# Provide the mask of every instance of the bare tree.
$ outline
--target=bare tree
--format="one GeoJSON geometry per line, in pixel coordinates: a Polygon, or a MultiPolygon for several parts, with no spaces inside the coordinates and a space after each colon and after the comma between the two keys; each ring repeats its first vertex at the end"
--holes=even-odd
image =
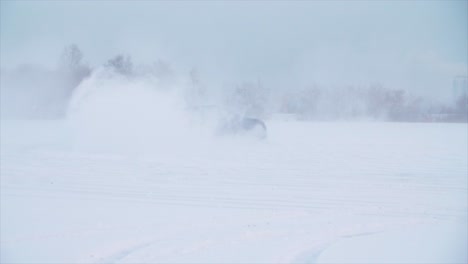
{"type": "Polygon", "coordinates": [[[90,67],[83,63],[83,54],[76,44],[72,44],[64,48],[60,58],[59,65],[59,71],[63,75],[66,87],[69,93],[82,82],[81,81],[90,75],[91,71],[90,67]]]}
{"type": "Polygon", "coordinates": [[[133,64],[131,59],[130,56],[129,56],[118,55],[113,58],[109,60],[108,61],[104,66],[111,69],[115,72],[122,75],[127,76],[132,76],[133,74],[133,64]]]}
{"type": "Polygon", "coordinates": [[[81,51],[76,44],[72,44],[64,48],[64,49],[61,55],[59,63],[59,67],[64,70],[72,71],[82,66],[82,63],[83,55],[81,51]]]}

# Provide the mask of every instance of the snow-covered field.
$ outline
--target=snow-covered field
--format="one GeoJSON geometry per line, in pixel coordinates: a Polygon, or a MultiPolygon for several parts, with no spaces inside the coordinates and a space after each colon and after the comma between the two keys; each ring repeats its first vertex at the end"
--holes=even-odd
{"type": "Polygon", "coordinates": [[[8,263],[193,263],[288,263],[292,262],[323,263],[352,262],[467,263],[468,152],[467,124],[337,123],[287,122],[268,122],[268,138],[262,142],[240,137],[192,140],[178,144],[169,140],[159,148],[156,143],[142,151],[103,151],[78,146],[83,142],[75,141],[65,121],[9,121],[1,120],[1,263],[8,263]]]}

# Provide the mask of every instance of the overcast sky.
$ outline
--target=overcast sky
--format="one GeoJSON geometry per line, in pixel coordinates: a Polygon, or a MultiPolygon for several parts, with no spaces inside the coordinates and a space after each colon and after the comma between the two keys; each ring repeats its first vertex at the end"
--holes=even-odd
{"type": "Polygon", "coordinates": [[[313,83],[326,86],[383,84],[388,87],[407,89],[416,93],[440,97],[449,96],[453,78],[457,75],[466,75],[468,60],[468,1],[299,1],[295,2],[269,1],[178,1],[174,2],[150,1],[8,1],[1,0],[0,33],[1,68],[8,69],[24,63],[40,64],[52,68],[56,66],[59,55],[65,45],[76,43],[82,50],[88,63],[94,66],[99,65],[118,53],[124,53],[132,56],[136,62],[148,62],[158,59],[164,59],[182,71],[195,67],[199,68],[202,78],[220,82],[258,80],[272,86],[304,85],[313,83]]]}

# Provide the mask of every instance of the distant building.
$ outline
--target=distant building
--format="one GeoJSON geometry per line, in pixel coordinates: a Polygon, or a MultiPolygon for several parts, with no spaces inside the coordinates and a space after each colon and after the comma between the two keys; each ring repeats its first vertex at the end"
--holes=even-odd
{"type": "Polygon", "coordinates": [[[464,95],[468,95],[468,77],[466,76],[456,76],[453,80],[453,90],[452,92],[454,101],[459,100],[457,99],[464,95]]]}

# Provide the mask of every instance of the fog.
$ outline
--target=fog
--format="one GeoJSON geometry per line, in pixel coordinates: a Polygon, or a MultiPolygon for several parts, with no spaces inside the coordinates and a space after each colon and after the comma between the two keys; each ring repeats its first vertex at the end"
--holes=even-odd
{"type": "Polygon", "coordinates": [[[353,1],[349,0],[318,1],[114,1],[0,0],[0,263],[467,263],[468,189],[468,1],[353,1]]]}
{"type": "Polygon", "coordinates": [[[183,94],[189,84],[182,83],[170,84],[162,82],[152,75],[144,74],[136,76],[127,76],[117,73],[114,68],[103,67],[96,70],[78,86],[70,101],[66,114],[68,127],[71,128],[74,145],[85,151],[108,151],[124,153],[137,153],[146,152],[167,154],[173,151],[189,150],[210,139],[216,131],[215,122],[219,116],[213,115],[197,115],[186,106],[183,94]]]}
{"type": "MultiPolygon", "coordinates": [[[[463,1],[438,1],[362,2],[358,1],[264,2],[158,2],[145,1],[131,2],[121,1],[113,2],[1,1],[1,65],[2,118],[65,118],[71,101],[84,86],[89,86],[103,66],[118,55],[126,58],[135,69],[133,79],[145,79],[144,72],[152,71],[156,83],[145,85],[157,89],[163,83],[167,90],[177,91],[178,100],[185,112],[207,107],[228,113],[266,119],[285,114],[303,120],[455,121],[466,120],[466,101],[468,52],[467,3],[463,1]]],[[[136,96],[128,95],[125,103],[129,106],[137,104],[136,96]]],[[[131,84],[114,80],[112,85],[120,88],[131,84]]],[[[138,93],[137,89],[128,88],[129,93],[138,93]]],[[[121,115],[114,109],[115,116],[121,115]]],[[[97,89],[107,89],[97,85],[97,89]]],[[[110,111],[106,105],[103,110],[110,111]]]]}

